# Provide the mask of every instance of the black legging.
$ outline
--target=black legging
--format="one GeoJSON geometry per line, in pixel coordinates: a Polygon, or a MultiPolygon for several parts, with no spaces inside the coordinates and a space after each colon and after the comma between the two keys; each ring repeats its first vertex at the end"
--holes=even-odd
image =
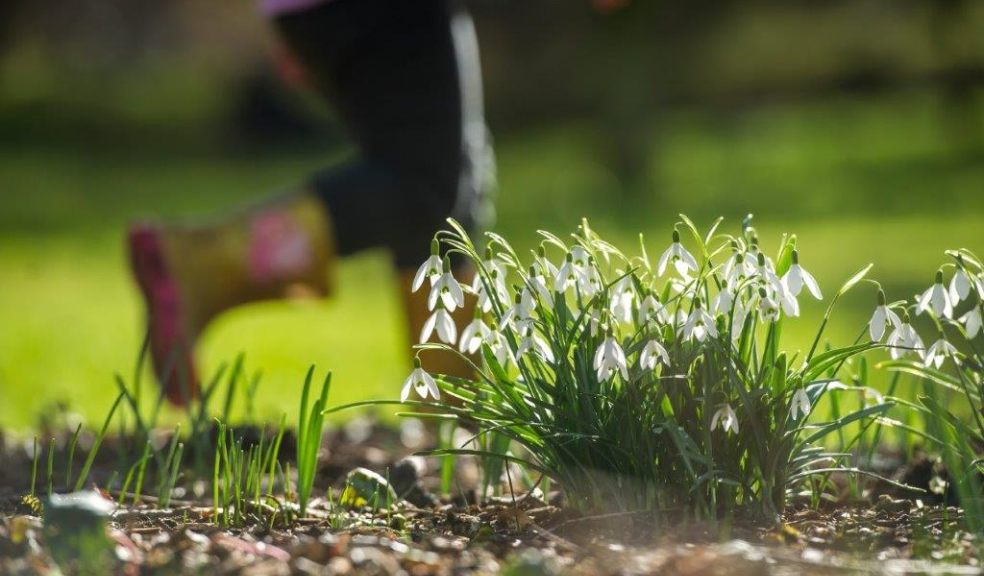
{"type": "Polygon", "coordinates": [[[414,267],[427,256],[432,236],[450,215],[470,228],[486,225],[492,213],[485,194],[491,179],[491,156],[482,115],[477,46],[468,16],[445,0],[333,0],[314,8],[277,17],[276,24],[286,43],[311,74],[320,92],[334,105],[362,152],[357,160],[319,172],[312,179],[313,188],[327,206],[336,229],[338,252],[343,255],[374,247],[388,246],[398,267],[414,267]]]}

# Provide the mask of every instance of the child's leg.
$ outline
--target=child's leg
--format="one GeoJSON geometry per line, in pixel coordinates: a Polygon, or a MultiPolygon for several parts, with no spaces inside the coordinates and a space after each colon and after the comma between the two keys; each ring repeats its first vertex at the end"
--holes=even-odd
{"type": "Polygon", "coordinates": [[[356,170],[331,168],[313,177],[312,189],[326,204],[336,224],[339,254],[343,255],[379,245],[391,248],[397,268],[415,268],[428,254],[431,237],[451,215],[471,229],[487,210],[483,195],[489,162],[482,116],[476,44],[467,17],[449,7],[447,0],[334,0],[315,8],[279,17],[275,22],[286,44],[307,69],[314,84],[331,101],[363,153],[356,170]]]}
{"type": "MultiPolygon", "coordinates": [[[[490,167],[477,91],[477,53],[468,21],[454,16],[444,0],[334,0],[321,6],[278,18],[277,23],[287,43],[338,110],[362,151],[359,159],[315,175],[306,189],[215,222],[188,226],[142,226],[131,231],[130,246],[133,266],[148,305],[152,358],[170,400],[181,403],[198,392],[192,349],[199,333],[213,316],[237,303],[280,296],[302,286],[306,292],[327,293],[332,257],[375,247],[390,248],[399,277],[414,340],[427,313],[424,299],[406,290],[413,270],[428,254],[430,239],[451,215],[471,229],[482,219],[484,176],[490,167]]],[[[462,374],[464,364],[446,356],[425,359],[430,370],[462,374]]]]}
{"type": "MultiPolygon", "coordinates": [[[[313,177],[311,188],[325,201],[336,227],[340,255],[379,245],[390,248],[400,280],[398,288],[404,300],[411,342],[416,342],[427,316],[426,289],[412,295],[409,289],[415,268],[427,257],[431,238],[450,215],[472,231],[491,216],[486,193],[491,184],[493,165],[483,117],[477,43],[469,17],[443,0],[335,0],[315,9],[278,18],[277,25],[289,49],[300,59],[317,88],[333,102],[362,150],[362,159],[349,167],[328,169],[313,177]]],[[[454,355],[427,351],[424,366],[439,373],[464,375],[469,367],[454,355]]],[[[472,318],[470,307],[458,313],[462,325],[472,318]]],[[[458,274],[462,280],[470,280],[470,272],[462,269],[458,274]]]]}

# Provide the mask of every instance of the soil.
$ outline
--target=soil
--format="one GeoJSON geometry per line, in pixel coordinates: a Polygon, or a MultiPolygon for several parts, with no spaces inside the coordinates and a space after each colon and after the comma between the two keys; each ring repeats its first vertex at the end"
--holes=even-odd
{"type": "MultiPolygon", "coordinates": [[[[709,523],[683,519],[655,521],[650,513],[581,514],[566,508],[559,493],[519,487],[515,494],[480,500],[475,491],[478,470],[467,458],[456,461],[454,497],[435,498],[439,485],[438,459],[398,462],[434,441],[422,428],[393,429],[363,418],[326,435],[313,502],[307,518],[288,521],[268,507],[248,510],[243,525],[224,527],[217,525],[206,481],[180,480],[169,508],[160,509],[152,496],[142,497],[138,505],[117,506],[107,519],[105,563],[88,573],[143,574],[245,574],[262,575],[369,574],[378,575],[483,574],[538,575],[561,574],[613,574],[736,575],[869,573],[890,574],[981,574],[978,541],[959,527],[960,511],[940,497],[935,501],[910,499],[876,485],[850,490],[817,506],[795,501],[778,523],[733,519],[709,523]],[[413,486],[415,495],[387,510],[347,509],[334,504],[347,472],[361,466],[387,475],[403,495],[413,486]]],[[[77,565],[53,548],[53,534],[42,521],[43,501],[23,498],[31,491],[32,445],[0,436],[0,575],[46,574],[62,573],[80,572],[77,565]]],[[[90,476],[93,486],[119,486],[120,453],[132,449],[132,439],[107,438],[90,476]]],[[[56,437],[56,462],[66,462],[67,433],[44,435],[56,437]]],[[[919,475],[927,463],[919,461],[910,466],[897,466],[894,476],[919,475]]],[[[38,493],[46,492],[45,456],[40,461],[38,493]]],[[[80,467],[88,440],[81,439],[75,469],[80,467]]],[[[115,501],[120,493],[110,490],[100,494],[115,501]]],[[[55,482],[54,492],[69,491],[55,482]]],[[[152,478],[144,486],[157,486],[152,478]]]]}

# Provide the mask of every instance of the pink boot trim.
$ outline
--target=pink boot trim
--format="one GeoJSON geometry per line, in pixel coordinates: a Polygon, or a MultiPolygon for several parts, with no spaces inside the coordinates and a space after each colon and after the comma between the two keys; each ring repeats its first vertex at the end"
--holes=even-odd
{"type": "Polygon", "coordinates": [[[193,341],[184,325],[180,297],[176,284],[167,269],[159,230],[151,226],[137,226],[129,229],[128,242],[132,270],[145,300],[150,341],[150,351],[155,373],[168,399],[174,404],[180,406],[199,395],[199,385],[192,352],[193,341]]]}

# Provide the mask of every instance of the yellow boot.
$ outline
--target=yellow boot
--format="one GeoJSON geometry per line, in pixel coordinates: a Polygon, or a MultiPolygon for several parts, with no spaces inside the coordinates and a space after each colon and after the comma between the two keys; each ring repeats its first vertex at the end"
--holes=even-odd
{"type": "Polygon", "coordinates": [[[146,302],[151,356],[156,374],[168,398],[175,404],[182,405],[198,394],[199,382],[193,356],[194,343],[209,321],[221,312],[239,304],[296,295],[328,296],[333,285],[334,238],[330,219],[323,203],[308,194],[295,194],[277,199],[211,222],[192,224],[154,224],[133,226],[128,237],[132,270],[146,302]]]}

